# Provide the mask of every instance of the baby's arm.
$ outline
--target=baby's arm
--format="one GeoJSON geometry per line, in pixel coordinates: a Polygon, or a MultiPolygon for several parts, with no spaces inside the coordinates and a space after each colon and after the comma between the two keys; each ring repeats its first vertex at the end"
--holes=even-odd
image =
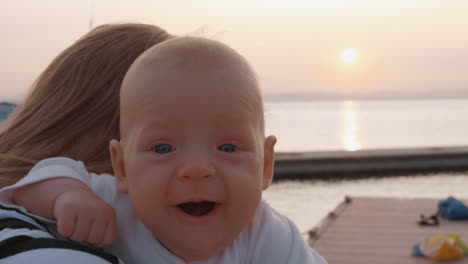
{"type": "Polygon", "coordinates": [[[45,218],[57,220],[57,229],[60,234],[73,240],[82,242],[86,242],[98,247],[102,247],[110,244],[116,238],[116,217],[114,209],[100,198],[85,184],[73,179],[67,178],[53,178],[22,187],[13,190],[12,197],[13,203],[24,207],[32,213],[45,218]]]}
{"type": "Polygon", "coordinates": [[[51,178],[35,183],[34,183],[13,189],[11,199],[14,204],[22,206],[28,209],[28,211],[36,215],[49,219],[56,219],[54,216],[54,207],[56,199],[65,192],[74,191],[90,191],[88,187],[84,183],[68,178],[51,178]]]}
{"type": "Polygon", "coordinates": [[[111,243],[116,236],[116,216],[113,208],[94,193],[90,188],[93,179],[97,179],[102,176],[91,176],[86,170],[82,163],[66,158],[51,158],[40,162],[20,181],[14,185],[6,187],[0,191],[0,201],[6,204],[13,203],[23,206],[36,215],[51,219],[57,219],[57,227],[60,234],[74,240],[87,242],[97,246],[103,246],[111,243]]]}

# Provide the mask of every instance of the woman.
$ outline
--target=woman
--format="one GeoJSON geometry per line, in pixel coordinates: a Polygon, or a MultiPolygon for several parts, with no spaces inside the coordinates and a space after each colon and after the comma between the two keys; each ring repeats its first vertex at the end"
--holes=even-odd
{"type": "MultiPolygon", "coordinates": [[[[57,56],[34,83],[30,92],[24,101],[8,119],[0,134],[0,187],[11,185],[23,177],[39,161],[47,157],[63,156],[83,161],[89,171],[97,173],[112,173],[108,144],[111,139],[119,137],[119,92],[121,83],[126,72],[134,60],[148,48],[169,38],[169,34],[159,27],[143,24],[118,24],[99,26],[84,36],[57,56]]],[[[79,244],[55,239],[53,228],[38,218],[33,218],[24,210],[16,210],[0,204],[0,263],[65,263],[119,263],[116,258],[99,250],[79,244]]]]}

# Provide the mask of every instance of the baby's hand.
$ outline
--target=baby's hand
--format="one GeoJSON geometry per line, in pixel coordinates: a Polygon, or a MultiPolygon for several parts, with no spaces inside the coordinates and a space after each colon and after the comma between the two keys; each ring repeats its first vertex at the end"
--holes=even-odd
{"type": "Polygon", "coordinates": [[[86,189],[81,189],[62,193],[55,201],[54,206],[54,216],[57,221],[57,229],[60,234],[73,240],[81,242],[86,242],[97,247],[103,247],[110,244],[116,237],[116,214],[114,209],[90,190],[86,189]]]}

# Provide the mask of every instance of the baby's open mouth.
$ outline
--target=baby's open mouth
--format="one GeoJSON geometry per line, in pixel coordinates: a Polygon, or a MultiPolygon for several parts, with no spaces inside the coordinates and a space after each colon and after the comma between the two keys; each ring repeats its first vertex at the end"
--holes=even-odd
{"type": "Polygon", "coordinates": [[[181,210],[190,215],[195,216],[202,216],[209,213],[213,210],[216,205],[216,203],[214,202],[206,201],[203,201],[199,202],[189,202],[176,205],[181,209],[181,210]]]}

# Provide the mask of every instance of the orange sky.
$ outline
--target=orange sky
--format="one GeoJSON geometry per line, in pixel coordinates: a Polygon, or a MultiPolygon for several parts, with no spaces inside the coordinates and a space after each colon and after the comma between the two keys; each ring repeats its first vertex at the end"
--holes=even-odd
{"type": "Polygon", "coordinates": [[[9,97],[24,94],[32,81],[54,56],[88,30],[89,21],[91,16],[95,25],[111,22],[140,22],[156,24],[175,34],[193,34],[216,38],[232,46],[247,57],[258,72],[266,95],[286,93],[326,94],[325,98],[338,98],[359,96],[421,96],[468,95],[468,35],[468,1],[400,0],[389,1],[369,0],[329,0],[325,1],[271,0],[234,1],[220,0],[177,1],[125,0],[68,1],[52,0],[37,1],[19,0],[3,0],[0,20],[0,29],[2,33],[0,76],[0,97],[9,97]],[[344,65],[340,60],[340,51],[352,47],[359,51],[360,59],[355,65],[344,65]]]}

